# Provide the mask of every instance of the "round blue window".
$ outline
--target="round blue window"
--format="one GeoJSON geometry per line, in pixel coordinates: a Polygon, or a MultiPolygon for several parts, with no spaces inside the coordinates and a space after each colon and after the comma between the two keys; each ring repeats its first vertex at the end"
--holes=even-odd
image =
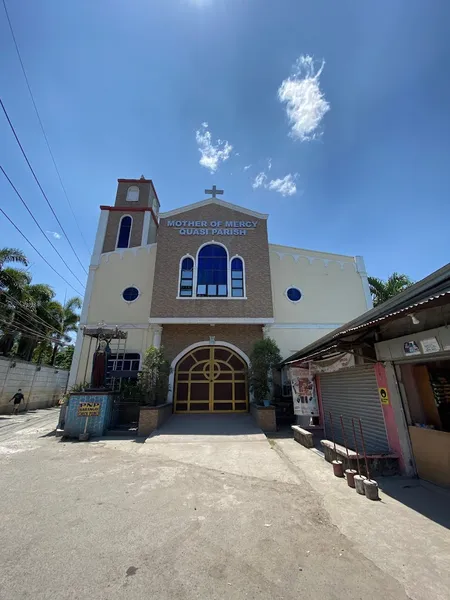
{"type": "Polygon", "coordinates": [[[298,288],[294,287],[289,287],[286,293],[288,298],[291,302],[298,302],[300,301],[302,297],[302,293],[301,292],[298,288]]]}
{"type": "Polygon", "coordinates": [[[137,299],[139,295],[139,290],[135,287],[127,287],[123,292],[123,299],[126,301],[131,302],[137,299]]]}

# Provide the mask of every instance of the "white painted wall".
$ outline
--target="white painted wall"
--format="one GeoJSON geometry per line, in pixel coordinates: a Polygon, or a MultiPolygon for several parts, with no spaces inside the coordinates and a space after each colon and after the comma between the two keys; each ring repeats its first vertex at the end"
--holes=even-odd
{"type": "Polygon", "coordinates": [[[270,244],[269,248],[275,325],[270,327],[269,335],[276,340],[284,359],[288,356],[320,338],[341,325],[368,310],[368,306],[363,275],[358,271],[355,257],[326,253],[270,244]],[[300,302],[294,304],[286,297],[286,289],[292,286],[299,288],[303,295],[300,302]]]}
{"type": "Polygon", "coordinates": [[[96,270],[89,305],[87,309],[86,324],[93,326],[102,321],[115,324],[137,324],[148,323],[150,311],[156,253],[156,245],[149,245],[112,252],[101,255],[100,262],[96,270]],[[136,301],[128,303],[123,300],[122,293],[124,289],[133,286],[140,290],[140,295],[136,301]]]}
{"type": "Polygon", "coordinates": [[[0,358],[0,414],[12,413],[13,403],[8,402],[20,387],[26,401],[21,403],[21,411],[25,406],[29,409],[42,408],[56,405],[66,389],[69,372],[55,367],[40,366],[40,370],[36,364],[5,358],[0,358]]]}

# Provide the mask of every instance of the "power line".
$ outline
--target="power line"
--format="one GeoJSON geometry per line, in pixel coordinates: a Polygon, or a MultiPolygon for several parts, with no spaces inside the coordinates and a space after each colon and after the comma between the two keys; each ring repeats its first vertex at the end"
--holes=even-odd
{"type": "MultiPolygon", "coordinates": [[[[20,311],[25,314],[28,318],[32,317],[39,325],[44,326],[53,330],[59,335],[66,335],[63,331],[59,330],[48,322],[39,317],[36,313],[34,313],[24,304],[19,300],[15,298],[9,294],[4,290],[0,290],[0,296],[3,295],[7,297],[11,303],[15,304],[14,310],[20,311]]],[[[43,307],[41,307],[51,318],[53,316],[43,307]]]]}
{"type": "Polygon", "coordinates": [[[85,239],[75,214],[71,203],[64,185],[52,151],[35,101],[22,59],[14,31],[5,0],[3,0],[3,4],[10,30],[17,54],[25,80],[37,117],[50,155],[63,191],[67,201],[82,239],[89,254],[92,253],[91,252],[85,239]]]}
{"type": "Polygon", "coordinates": [[[44,231],[28,206],[14,185],[2,166],[0,164],[0,169],[17,195],[39,229],[47,241],[52,247],[58,255],[65,265],[70,272],[83,288],[83,284],[76,275],[71,269],[58,250],[48,237],[46,236],[44,231]]]}
{"type": "Polygon", "coordinates": [[[5,212],[0,206],[0,211],[5,217],[13,226],[18,232],[27,242],[44,261],[64,282],[80,296],[83,295],[67,281],[48,261],[32,243],[23,233],[19,228],[5,212]]]}
{"type": "MultiPolygon", "coordinates": [[[[43,341],[47,341],[51,343],[55,343],[54,339],[46,336],[40,332],[27,327],[24,325],[17,325],[0,318],[0,326],[3,322],[3,330],[4,332],[6,327],[12,330],[10,333],[15,333],[19,332],[28,336],[33,336],[43,341]]],[[[58,345],[65,346],[70,345],[67,343],[63,343],[58,340],[57,343],[58,345]]]]}
{"type": "Polygon", "coordinates": [[[31,165],[19,139],[12,123],[7,112],[2,100],[0,98],[0,104],[18,145],[37,184],[57,222],[69,244],[74,254],[85,273],[88,274],[86,269],[81,261],[72,244],[65,230],[56,214],[35,173],[31,165]]]}

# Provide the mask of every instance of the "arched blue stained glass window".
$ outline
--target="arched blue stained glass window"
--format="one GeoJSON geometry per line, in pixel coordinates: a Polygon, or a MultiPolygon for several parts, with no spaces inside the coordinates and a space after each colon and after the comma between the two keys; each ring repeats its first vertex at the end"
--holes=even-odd
{"type": "Polygon", "coordinates": [[[180,286],[179,295],[186,297],[191,297],[193,293],[193,273],[194,263],[193,258],[187,257],[182,260],[181,265],[180,282],[180,286]]]}
{"type": "Polygon", "coordinates": [[[242,259],[238,258],[233,258],[231,262],[231,279],[232,297],[244,297],[244,284],[243,267],[243,263],[242,259]]]}
{"type": "Polygon", "coordinates": [[[117,248],[128,248],[129,246],[130,237],[132,224],[132,218],[129,216],[125,216],[121,218],[119,233],[117,243],[117,248]]]}
{"type": "Polygon", "coordinates": [[[209,297],[225,297],[228,295],[227,282],[227,253],[224,247],[216,244],[209,244],[201,249],[198,256],[197,275],[197,296],[200,297],[204,296],[209,297]]]}

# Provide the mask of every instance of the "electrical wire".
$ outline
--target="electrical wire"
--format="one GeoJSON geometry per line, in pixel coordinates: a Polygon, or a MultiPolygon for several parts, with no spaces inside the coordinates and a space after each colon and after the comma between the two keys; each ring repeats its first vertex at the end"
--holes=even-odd
{"type": "Polygon", "coordinates": [[[36,115],[42,131],[49,153],[66,199],[73,216],[82,239],[89,254],[91,254],[91,250],[89,248],[77,219],[65,187],[55,159],[40,116],[31,88],[16,38],[5,0],[3,0],[3,4],[10,30],[16,51],[26,83],[36,115]]]}
{"type": "Polygon", "coordinates": [[[12,123],[7,112],[2,100],[0,98],[0,104],[18,145],[37,184],[48,205],[71,248],[80,265],[86,274],[88,274],[86,269],[75,250],[65,230],[56,214],[35,173],[31,165],[19,139],[12,123]]]}
{"type": "Polygon", "coordinates": [[[2,166],[0,164],[0,169],[17,195],[39,229],[49,244],[50,244],[69,271],[80,284],[84,288],[83,284],[77,276],[71,269],[58,250],[48,237],[46,236],[44,231],[35,217],[33,213],[28,206],[7,174],[2,166]]]}
{"type": "MultiPolygon", "coordinates": [[[[42,333],[27,327],[25,325],[19,324],[19,325],[9,322],[4,319],[0,318],[0,324],[3,323],[3,327],[12,329],[11,333],[16,333],[18,332],[26,335],[27,336],[33,336],[43,341],[47,341],[53,343],[57,342],[58,346],[66,346],[70,345],[70,344],[59,341],[44,335],[42,333]]],[[[5,332],[5,329],[2,330],[5,332]]]]}
{"type": "MultiPolygon", "coordinates": [[[[4,290],[0,290],[0,295],[5,295],[12,302],[18,304],[22,309],[30,314],[34,318],[41,322],[44,326],[51,327],[56,333],[63,335],[67,335],[61,330],[59,330],[53,326],[48,322],[40,318],[37,314],[32,312],[26,305],[16,298],[15,298],[9,294],[4,290]]],[[[40,308],[52,319],[55,317],[44,307],[40,308]]],[[[60,305],[63,307],[64,309],[64,305],[60,305]]]]}
{"type": "MultiPolygon", "coordinates": [[[[29,319],[33,319],[37,325],[46,327],[51,329],[59,335],[65,336],[66,335],[63,331],[59,330],[48,322],[42,319],[35,313],[34,313],[20,301],[9,294],[5,290],[0,290],[0,296],[3,295],[8,298],[10,303],[14,304],[14,310],[19,312],[23,317],[25,315],[29,319]]],[[[49,316],[53,318],[47,310],[43,306],[42,308],[49,316]]]]}
{"type": "Polygon", "coordinates": [[[40,252],[12,220],[0,206],[0,211],[5,217],[34,250],[44,261],[52,270],[58,276],[72,289],[80,296],[84,295],[81,293],[68,282],[49,262],[40,252]]]}

